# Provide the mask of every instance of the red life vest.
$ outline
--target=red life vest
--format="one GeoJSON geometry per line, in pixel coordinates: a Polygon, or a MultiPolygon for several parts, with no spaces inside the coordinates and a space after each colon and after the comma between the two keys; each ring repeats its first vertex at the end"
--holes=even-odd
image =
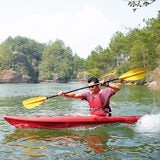
{"type": "Polygon", "coordinates": [[[99,116],[106,116],[106,112],[103,107],[101,100],[100,95],[102,91],[102,90],[95,96],[94,97],[91,93],[90,96],[89,95],[88,100],[90,108],[90,114],[96,115],[99,116]]]}

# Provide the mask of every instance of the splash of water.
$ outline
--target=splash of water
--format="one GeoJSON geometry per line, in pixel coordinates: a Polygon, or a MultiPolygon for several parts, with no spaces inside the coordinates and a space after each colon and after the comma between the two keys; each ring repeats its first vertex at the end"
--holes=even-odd
{"type": "Polygon", "coordinates": [[[160,113],[158,114],[149,114],[144,116],[137,122],[136,126],[136,130],[139,132],[155,133],[160,132],[160,113]]]}

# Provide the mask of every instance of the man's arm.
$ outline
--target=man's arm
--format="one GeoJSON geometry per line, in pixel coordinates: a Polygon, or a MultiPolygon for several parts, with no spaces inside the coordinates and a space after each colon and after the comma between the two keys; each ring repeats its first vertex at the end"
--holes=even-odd
{"type": "Polygon", "coordinates": [[[61,92],[58,93],[59,96],[63,96],[69,98],[73,98],[82,99],[82,97],[83,99],[82,94],[77,94],[73,92],[65,94],[61,91],[61,92]]]}
{"type": "Polygon", "coordinates": [[[114,84],[115,83],[105,83],[105,81],[103,80],[101,81],[100,82],[101,87],[102,86],[111,88],[114,93],[118,92],[120,89],[120,87],[119,86],[114,84]]]}
{"type": "Polygon", "coordinates": [[[109,84],[108,87],[111,88],[114,93],[118,92],[120,89],[120,87],[112,83],[113,84],[109,84]]]}

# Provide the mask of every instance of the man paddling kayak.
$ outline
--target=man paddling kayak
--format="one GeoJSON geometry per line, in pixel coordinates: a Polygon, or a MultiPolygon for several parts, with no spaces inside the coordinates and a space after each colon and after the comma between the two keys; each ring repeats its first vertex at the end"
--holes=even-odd
{"type": "Polygon", "coordinates": [[[106,84],[104,80],[100,81],[95,77],[92,77],[88,79],[88,87],[90,91],[89,92],[79,93],[73,93],[75,92],[70,93],[66,93],[66,94],[62,92],[62,91],[57,94],[60,96],[64,96],[70,98],[75,98],[88,101],[90,108],[90,113],[91,115],[102,116],[111,116],[111,109],[109,105],[110,103],[110,99],[114,94],[120,90],[119,86],[112,84],[106,84]],[[105,88],[100,89],[99,85],[93,85],[95,84],[99,84],[105,88]]]}

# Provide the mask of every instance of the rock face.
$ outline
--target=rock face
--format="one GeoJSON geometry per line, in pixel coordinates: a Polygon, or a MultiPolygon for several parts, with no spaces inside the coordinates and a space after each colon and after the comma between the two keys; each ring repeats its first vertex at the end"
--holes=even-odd
{"type": "Polygon", "coordinates": [[[148,87],[153,88],[153,89],[160,88],[160,84],[156,81],[152,81],[152,82],[148,84],[148,87]]]}
{"type": "Polygon", "coordinates": [[[0,71],[0,83],[22,83],[33,82],[37,82],[38,77],[35,77],[34,72],[33,66],[34,67],[39,64],[36,63],[38,62],[33,59],[32,58],[32,63],[30,64],[27,59],[22,53],[16,51],[12,53],[14,58],[13,64],[15,64],[11,67],[13,68],[7,69],[0,71]]]}
{"type": "Polygon", "coordinates": [[[22,75],[20,71],[19,70],[15,70],[9,69],[11,70],[3,70],[0,74],[0,83],[25,83],[29,81],[29,78],[22,75]]]}
{"type": "Polygon", "coordinates": [[[155,68],[152,72],[151,71],[149,75],[150,79],[150,83],[148,83],[148,87],[154,89],[160,89],[160,67],[155,68]]]}

